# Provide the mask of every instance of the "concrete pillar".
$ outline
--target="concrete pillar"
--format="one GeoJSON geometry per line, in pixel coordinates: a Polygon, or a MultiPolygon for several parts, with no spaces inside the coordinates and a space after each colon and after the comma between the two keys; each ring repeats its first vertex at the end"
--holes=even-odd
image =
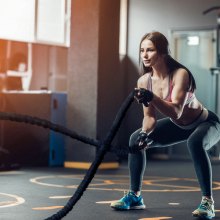
{"type": "MultiPolygon", "coordinates": [[[[120,87],[122,81],[119,75],[119,55],[118,51],[119,33],[119,18],[120,0],[72,0],[71,28],[71,43],[68,55],[68,78],[67,91],[68,95],[67,114],[67,124],[68,128],[72,129],[78,133],[96,139],[103,139],[107,133],[112,123],[121,102],[120,87]]],[[[87,145],[77,141],[67,138],[66,151],[66,158],[65,167],[84,168],[88,168],[94,159],[96,152],[95,147],[87,145]]],[[[100,168],[113,168],[118,167],[117,158],[112,154],[108,154],[105,159],[100,168]]]]}

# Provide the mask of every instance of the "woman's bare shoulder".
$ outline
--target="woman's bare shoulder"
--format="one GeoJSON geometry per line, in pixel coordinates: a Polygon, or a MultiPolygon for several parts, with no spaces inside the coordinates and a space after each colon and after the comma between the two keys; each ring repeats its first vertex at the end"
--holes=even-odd
{"type": "Polygon", "coordinates": [[[174,71],[173,76],[173,78],[177,78],[182,77],[184,78],[189,76],[189,74],[187,70],[183,68],[178,68],[178,69],[174,71]]]}
{"type": "Polygon", "coordinates": [[[179,84],[177,83],[182,83],[184,82],[187,86],[189,82],[189,74],[187,70],[183,68],[180,68],[178,69],[173,73],[173,77],[172,77],[174,84],[176,83],[179,84]]]}
{"type": "Polygon", "coordinates": [[[147,73],[143,75],[138,79],[137,84],[137,86],[140,88],[146,88],[148,82],[149,76],[150,78],[150,73],[147,73]]]}

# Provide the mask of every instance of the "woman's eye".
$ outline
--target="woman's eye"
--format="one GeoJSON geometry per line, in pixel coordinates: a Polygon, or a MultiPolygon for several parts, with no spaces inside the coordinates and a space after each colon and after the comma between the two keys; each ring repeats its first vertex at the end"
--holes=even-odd
{"type": "Polygon", "coordinates": [[[152,52],[156,50],[152,49],[148,49],[144,50],[145,49],[140,49],[140,52],[143,53],[146,51],[147,52],[152,52]]]}

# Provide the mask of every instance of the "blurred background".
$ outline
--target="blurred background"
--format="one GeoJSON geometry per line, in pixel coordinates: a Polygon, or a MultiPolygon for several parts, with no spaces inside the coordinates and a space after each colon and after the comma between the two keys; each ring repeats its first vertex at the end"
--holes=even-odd
{"type": "MultiPolygon", "coordinates": [[[[110,128],[119,108],[123,101],[135,86],[138,78],[138,66],[139,44],[141,37],[146,33],[154,30],[162,32],[168,39],[172,56],[191,70],[197,82],[197,88],[196,95],[205,106],[220,116],[219,87],[220,51],[219,47],[220,7],[219,0],[188,0],[182,1],[166,0],[20,0],[0,0],[0,108],[2,112],[11,112],[39,117],[67,127],[82,135],[95,139],[103,140],[110,128]]],[[[0,155],[1,163],[13,164],[15,162],[24,166],[63,166],[69,168],[76,168],[87,169],[95,157],[97,149],[93,147],[71,139],[60,134],[40,127],[8,121],[0,121],[0,155]]],[[[126,115],[113,143],[118,148],[127,146],[130,134],[142,124],[142,107],[134,103],[126,115]]],[[[183,142],[178,147],[174,146],[166,149],[152,150],[150,154],[152,159],[190,159],[186,148],[183,142]]],[[[104,169],[116,168],[120,166],[120,162],[126,159],[126,155],[117,155],[113,153],[108,153],[100,167],[104,169]]],[[[210,153],[213,160],[219,157],[218,144],[210,153]]]]}

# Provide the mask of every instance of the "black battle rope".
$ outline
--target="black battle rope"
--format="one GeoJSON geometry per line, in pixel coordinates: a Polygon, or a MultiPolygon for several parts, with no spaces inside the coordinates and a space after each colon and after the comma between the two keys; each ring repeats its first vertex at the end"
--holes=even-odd
{"type": "Polygon", "coordinates": [[[103,159],[106,152],[109,151],[116,153],[118,155],[126,155],[129,153],[135,153],[139,151],[138,149],[131,149],[127,147],[120,148],[111,146],[111,143],[117,131],[126,112],[133,101],[133,94],[135,93],[131,92],[120,108],[113,123],[111,128],[103,142],[96,140],[91,139],[81,135],[79,135],[75,132],[68,129],[60,125],[58,125],[47,120],[35,117],[13,113],[5,112],[0,112],[0,120],[6,120],[26,123],[39,126],[53,130],[53,131],[58,132],[84,143],[98,147],[98,151],[95,159],[83,180],[81,184],[78,188],[76,192],[73,196],[69,201],[65,207],[56,214],[48,219],[55,220],[60,219],[68,213],[73,207],[80,198],[90,182],[94,176],[97,169],[103,159]]]}
{"type": "MultiPolygon", "coordinates": [[[[100,147],[101,146],[101,142],[97,140],[92,139],[78,134],[75,132],[70,130],[65,127],[51,122],[45,119],[43,119],[36,117],[14,113],[8,112],[0,112],[0,120],[6,120],[18,122],[25,123],[42,127],[46,128],[65,135],[82,142],[96,147],[100,147]]],[[[138,151],[125,147],[121,148],[117,147],[113,147],[112,146],[110,151],[114,153],[119,156],[122,155],[126,155],[129,153],[135,153],[138,151]]]]}
{"type": "Polygon", "coordinates": [[[98,146],[100,145],[100,141],[97,141],[90,138],[85,137],[81,135],[79,135],[75,132],[68,129],[60,125],[58,125],[47,120],[34,117],[26,115],[22,115],[14,113],[4,112],[0,112],[0,120],[7,120],[11,121],[20,122],[26,123],[39,126],[46,128],[48,128],[52,130],[63,134],[72,138],[80,141],[84,143],[96,146],[98,146]]]}
{"type": "Polygon", "coordinates": [[[59,211],[55,214],[50,217],[49,217],[44,220],[59,220],[63,218],[65,216],[71,211],[73,207],[81,197],[83,193],[87,188],[89,184],[92,180],[96,172],[106,153],[110,148],[112,146],[110,145],[117,132],[122,121],[128,109],[132,103],[134,99],[134,94],[135,93],[131,92],[121,106],[111,127],[105,138],[101,144],[99,150],[98,150],[94,160],[89,169],[88,169],[84,178],[79,185],[76,190],[72,197],[69,200],[65,206],[59,211]]]}

